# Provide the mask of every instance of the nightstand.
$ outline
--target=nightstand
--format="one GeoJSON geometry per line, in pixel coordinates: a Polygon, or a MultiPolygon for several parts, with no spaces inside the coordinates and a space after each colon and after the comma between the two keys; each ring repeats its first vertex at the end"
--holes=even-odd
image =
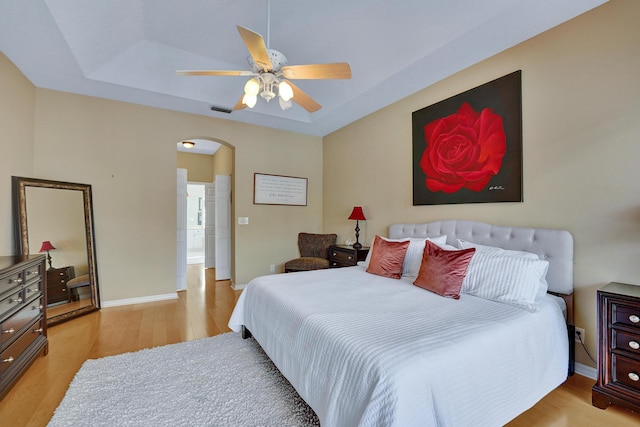
{"type": "Polygon", "coordinates": [[[612,404],[625,407],[634,411],[640,411],[640,286],[618,283],[613,282],[597,290],[598,341],[598,376],[597,381],[592,390],[592,405],[604,409],[612,404]]]}
{"type": "Polygon", "coordinates": [[[75,277],[74,266],[67,266],[69,267],[53,268],[48,269],[46,273],[47,277],[47,304],[51,304],[57,302],[68,301],[68,297],[67,282],[75,277]]]}
{"type": "Polygon", "coordinates": [[[330,268],[348,267],[357,265],[357,261],[364,261],[369,251],[369,247],[363,247],[360,249],[356,249],[351,246],[341,245],[334,245],[329,248],[329,254],[330,268]]]}

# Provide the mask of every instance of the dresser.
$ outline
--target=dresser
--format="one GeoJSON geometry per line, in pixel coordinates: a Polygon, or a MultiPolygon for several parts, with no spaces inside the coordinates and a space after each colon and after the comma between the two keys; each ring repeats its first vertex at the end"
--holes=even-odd
{"type": "Polygon", "coordinates": [[[353,266],[357,265],[357,261],[364,261],[369,251],[369,247],[363,247],[360,249],[356,249],[350,246],[342,245],[332,245],[329,250],[329,254],[330,268],[335,268],[353,266]]]}
{"type": "Polygon", "coordinates": [[[75,273],[73,265],[68,267],[54,268],[48,269],[46,273],[47,277],[47,304],[50,304],[63,301],[71,301],[67,287],[67,282],[75,277],[75,273]]]}
{"type": "Polygon", "coordinates": [[[26,255],[24,256],[0,256],[0,399],[4,397],[10,388],[39,355],[47,353],[48,349],[46,322],[45,285],[45,255],[26,255]]]}
{"type": "Polygon", "coordinates": [[[598,376],[597,381],[592,390],[592,405],[604,409],[612,404],[625,407],[635,411],[640,411],[640,286],[618,283],[610,283],[597,291],[598,343],[598,376]]]}

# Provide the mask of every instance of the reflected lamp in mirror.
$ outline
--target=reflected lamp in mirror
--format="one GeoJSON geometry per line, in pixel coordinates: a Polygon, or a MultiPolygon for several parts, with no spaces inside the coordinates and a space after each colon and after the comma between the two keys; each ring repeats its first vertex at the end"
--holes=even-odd
{"type": "Polygon", "coordinates": [[[367,220],[363,212],[362,207],[356,205],[353,209],[348,219],[351,220],[356,220],[356,224],[355,231],[356,241],[353,245],[353,248],[361,250],[362,246],[359,242],[359,230],[360,232],[359,223],[360,220],[367,220]]]}
{"type": "Polygon", "coordinates": [[[50,254],[50,250],[55,250],[56,248],[52,245],[50,241],[43,241],[40,249],[39,252],[45,252],[46,250],[47,255],[47,259],[49,266],[50,270],[52,267],[52,263],[50,254]]]}

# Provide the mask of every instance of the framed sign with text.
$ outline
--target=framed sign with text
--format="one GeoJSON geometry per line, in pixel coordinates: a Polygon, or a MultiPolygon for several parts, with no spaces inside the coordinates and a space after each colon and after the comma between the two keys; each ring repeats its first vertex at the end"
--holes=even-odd
{"type": "Polygon", "coordinates": [[[278,205],[307,206],[307,189],[308,179],[306,178],[254,173],[254,204],[278,205]]]}

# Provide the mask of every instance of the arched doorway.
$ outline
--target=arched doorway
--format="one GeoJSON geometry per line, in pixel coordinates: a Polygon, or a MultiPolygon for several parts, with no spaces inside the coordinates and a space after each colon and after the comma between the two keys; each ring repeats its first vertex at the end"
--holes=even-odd
{"type": "MultiPolygon", "coordinates": [[[[222,279],[229,280],[234,284],[235,270],[235,230],[234,223],[235,207],[231,196],[235,186],[234,172],[235,166],[235,147],[227,142],[208,137],[191,137],[177,142],[178,171],[177,218],[177,290],[185,289],[186,283],[187,244],[204,243],[205,258],[214,253],[216,262],[216,280],[222,279]],[[190,183],[204,185],[204,198],[189,205],[196,206],[195,211],[187,215],[187,195],[186,186],[190,183]],[[202,238],[191,236],[187,234],[198,216],[203,220],[203,224],[198,224],[204,231],[202,238]],[[192,148],[185,148],[182,141],[189,141],[195,144],[192,148]]],[[[206,267],[215,267],[208,259],[205,261],[206,267]]]]}

